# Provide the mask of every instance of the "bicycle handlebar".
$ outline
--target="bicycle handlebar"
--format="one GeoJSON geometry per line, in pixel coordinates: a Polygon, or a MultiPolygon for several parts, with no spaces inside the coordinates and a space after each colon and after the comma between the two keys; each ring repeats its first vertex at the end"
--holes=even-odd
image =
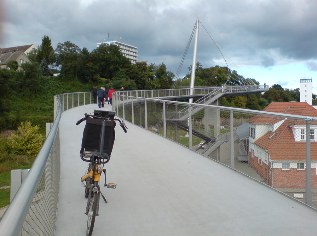
{"type": "MultiPolygon", "coordinates": [[[[78,125],[82,122],[87,119],[87,117],[83,117],[85,118],[82,118],[76,122],[76,125],[78,125]]],[[[86,115],[86,114],[85,113],[85,115],[86,115]]]]}

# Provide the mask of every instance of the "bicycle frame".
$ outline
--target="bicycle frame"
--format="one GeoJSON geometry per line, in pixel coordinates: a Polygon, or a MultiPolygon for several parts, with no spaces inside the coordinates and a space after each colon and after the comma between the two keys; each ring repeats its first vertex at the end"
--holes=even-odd
{"type": "Polygon", "coordinates": [[[79,125],[82,121],[87,120],[86,124],[84,134],[90,135],[87,137],[93,137],[93,144],[84,142],[84,137],[83,135],[82,147],[80,153],[81,159],[86,162],[89,162],[87,173],[80,178],[82,182],[86,181],[85,190],[85,197],[89,199],[87,199],[86,211],[85,213],[88,217],[87,224],[87,235],[91,236],[93,229],[95,221],[95,217],[99,215],[99,206],[100,194],[106,203],[108,202],[100,190],[100,186],[99,184],[102,172],[104,173],[105,177],[105,186],[108,188],[116,188],[116,184],[112,183],[107,184],[106,179],[106,169],[104,169],[104,165],[109,161],[115,137],[114,128],[116,124],[115,121],[119,122],[121,127],[126,134],[127,132],[127,128],[122,120],[114,117],[116,113],[105,111],[99,111],[95,110],[93,115],[85,114],[85,117],[77,121],[76,125],[79,125]],[[95,126],[101,125],[100,137],[96,137],[95,128],[86,128],[88,123],[95,126]],[[98,150],[97,149],[94,140],[100,138],[98,150]],[[105,131],[107,128],[108,132],[108,136],[105,135],[105,131]],[[109,140],[111,141],[105,144],[104,141],[108,141],[109,140]],[[107,137],[107,140],[104,139],[107,137]]]}
{"type": "Polygon", "coordinates": [[[90,236],[92,233],[95,221],[95,217],[99,215],[99,205],[100,195],[101,193],[99,184],[101,175],[104,171],[103,166],[105,166],[101,163],[101,159],[97,156],[93,156],[91,157],[91,161],[89,164],[87,174],[82,177],[82,181],[86,181],[85,192],[85,196],[87,195],[86,215],[88,216],[87,225],[87,235],[90,236]],[[87,193],[88,190],[88,195],[87,193]]]}

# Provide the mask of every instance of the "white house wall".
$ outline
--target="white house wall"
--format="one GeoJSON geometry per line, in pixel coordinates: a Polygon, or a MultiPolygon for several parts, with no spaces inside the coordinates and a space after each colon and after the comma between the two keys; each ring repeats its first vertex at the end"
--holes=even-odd
{"type": "Polygon", "coordinates": [[[268,164],[269,160],[269,157],[267,152],[258,146],[254,144],[251,144],[249,148],[253,150],[254,157],[255,156],[259,159],[266,164],[268,164]]]}
{"type": "MultiPolygon", "coordinates": [[[[302,140],[301,139],[301,129],[305,129],[306,131],[306,126],[296,126],[292,128],[293,132],[293,133],[295,141],[304,141],[302,140]]],[[[317,127],[315,126],[311,126],[310,128],[314,130],[314,140],[310,140],[313,141],[317,141],[317,127]]],[[[306,140],[306,135],[305,138],[306,140]]]]}
{"type": "Polygon", "coordinates": [[[266,134],[267,132],[272,131],[272,126],[270,125],[254,125],[250,124],[250,128],[255,128],[255,138],[249,137],[250,138],[250,142],[252,143],[256,141],[259,138],[266,134]]]}
{"type": "Polygon", "coordinates": [[[278,122],[273,125],[273,131],[272,129],[273,132],[279,128],[287,118],[284,119],[278,122]]]}

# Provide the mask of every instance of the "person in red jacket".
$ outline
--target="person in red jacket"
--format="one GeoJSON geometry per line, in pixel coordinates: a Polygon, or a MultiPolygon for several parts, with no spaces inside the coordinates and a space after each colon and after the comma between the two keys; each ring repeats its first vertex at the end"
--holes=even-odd
{"type": "Polygon", "coordinates": [[[114,90],[111,86],[110,89],[108,91],[108,101],[110,101],[111,106],[112,104],[112,95],[115,91],[115,88],[114,90]]]}

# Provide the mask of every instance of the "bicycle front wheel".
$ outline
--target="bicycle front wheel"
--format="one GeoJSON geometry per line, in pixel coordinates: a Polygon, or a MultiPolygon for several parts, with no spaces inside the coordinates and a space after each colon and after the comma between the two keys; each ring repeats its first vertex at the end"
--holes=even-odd
{"type": "Polygon", "coordinates": [[[91,236],[92,234],[95,221],[95,218],[97,213],[98,199],[98,194],[100,193],[94,193],[93,196],[89,196],[88,201],[88,206],[87,217],[88,215],[87,224],[87,230],[86,234],[87,236],[91,236]]]}

